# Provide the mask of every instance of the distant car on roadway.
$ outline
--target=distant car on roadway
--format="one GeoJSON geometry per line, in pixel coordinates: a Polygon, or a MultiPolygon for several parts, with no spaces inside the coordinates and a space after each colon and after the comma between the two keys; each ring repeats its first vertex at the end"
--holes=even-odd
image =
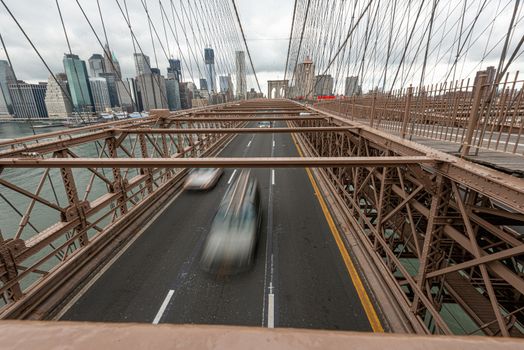
{"type": "Polygon", "coordinates": [[[250,176],[249,170],[243,170],[235,183],[228,188],[213,219],[210,231],[205,241],[200,262],[201,268],[210,273],[220,275],[229,275],[248,270],[253,265],[261,220],[260,197],[257,179],[250,176]]]}
{"type": "Polygon", "coordinates": [[[213,188],[216,184],[223,173],[223,170],[220,168],[201,168],[192,170],[185,181],[184,188],[188,190],[207,190],[213,188]]]}
{"type": "Polygon", "coordinates": [[[271,128],[271,122],[269,121],[262,121],[258,122],[258,128],[271,128]]]}

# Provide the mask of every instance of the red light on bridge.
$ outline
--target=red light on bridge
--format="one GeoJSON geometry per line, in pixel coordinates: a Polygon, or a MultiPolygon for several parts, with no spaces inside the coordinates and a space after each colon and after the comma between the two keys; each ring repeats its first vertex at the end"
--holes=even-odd
{"type": "Polygon", "coordinates": [[[325,95],[327,96],[319,95],[321,96],[317,96],[317,100],[331,100],[336,98],[337,97],[330,95],[332,96],[329,96],[325,95]]]}

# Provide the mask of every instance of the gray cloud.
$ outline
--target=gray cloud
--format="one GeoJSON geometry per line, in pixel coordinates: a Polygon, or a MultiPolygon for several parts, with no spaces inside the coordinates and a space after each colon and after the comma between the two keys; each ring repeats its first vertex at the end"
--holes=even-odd
{"type": "MultiPolygon", "coordinates": [[[[283,79],[294,0],[268,0],[262,1],[236,0],[237,6],[261,86],[262,91],[266,91],[267,79],[283,79]]],[[[62,56],[68,50],[54,0],[5,0],[54,73],[62,70],[62,56]]],[[[513,6],[513,0],[502,0],[499,6],[485,11],[479,19],[477,29],[473,34],[470,48],[457,67],[458,72],[464,76],[469,74],[482,66],[496,65],[500,54],[502,42],[490,54],[488,49],[505,35],[513,6]],[[496,9],[501,12],[495,19],[496,9]],[[496,22],[490,27],[493,18],[496,22]]],[[[460,16],[462,2],[439,1],[439,11],[433,31],[432,48],[440,48],[431,53],[428,77],[437,80],[445,76],[454,53],[453,43],[456,39],[456,29],[452,26],[460,16]]],[[[20,31],[4,9],[0,7],[0,32],[4,37],[18,78],[30,81],[47,80],[48,73],[20,31]]],[[[115,0],[102,0],[101,4],[108,33],[108,40],[120,63],[125,77],[134,77],[133,46],[129,31],[115,0]]],[[[75,1],[59,0],[73,51],[86,61],[93,53],[103,52],[75,1]]],[[[176,26],[182,56],[168,26],[169,48],[168,56],[185,58],[184,75],[189,81],[189,69],[196,81],[203,74],[203,48],[206,44],[206,38],[195,40],[189,30],[187,34],[195,52],[190,52],[178,20],[176,26]]],[[[365,71],[364,77],[370,86],[380,79],[382,68],[385,64],[388,9],[382,1],[379,24],[374,27],[371,37],[379,36],[375,54],[369,46],[364,62],[371,67],[365,71]]],[[[363,54],[366,17],[355,33],[353,50],[346,50],[333,65],[329,72],[334,75],[340,68],[338,85],[340,90],[344,76],[358,73],[363,54]]],[[[330,11],[325,11],[306,34],[300,60],[307,54],[313,54],[318,73],[326,67],[326,57],[321,57],[322,51],[314,52],[313,39],[325,34],[326,53],[337,49],[340,42],[331,42],[327,36],[330,31],[327,21],[330,11]]],[[[143,50],[151,57],[153,66],[157,66],[149,33],[148,22],[140,0],[127,0],[132,27],[143,50]]],[[[417,84],[423,55],[414,56],[417,45],[424,40],[423,35],[430,8],[429,4],[423,9],[420,25],[417,29],[405,61],[414,64],[411,78],[404,79],[406,83],[417,84]]],[[[217,70],[219,74],[234,70],[234,58],[231,52],[224,52],[221,45],[214,47],[217,58],[217,70]]],[[[94,0],[80,0],[95,29],[103,41],[103,34],[96,4],[94,0]]],[[[150,12],[166,48],[158,2],[148,0],[150,12]]],[[[402,39],[393,49],[390,61],[390,72],[395,70],[402,54],[403,44],[402,39]]],[[[155,37],[155,45],[159,68],[165,73],[167,61],[155,37]]],[[[469,2],[465,24],[471,23],[481,0],[469,2]]],[[[516,32],[512,42],[513,47],[524,31],[523,15],[521,10],[518,19],[516,32]]],[[[205,2],[189,0],[195,6],[229,2],[216,0],[205,2]]],[[[400,37],[405,38],[410,27],[406,24],[399,32],[400,37]]],[[[224,33],[223,42],[236,42],[236,38],[224,33]]],[[[516,70],[524,61],[522,55],[510,70],[516,70]]],[[[205,23],[214,28],[224,28],[224,23],[213,23],[205,23]]],[[[195,31],[204,24],[191,19],[195,31]]],[[[339,37],[345,33],[349,24],[348,20],[339,32],[339,37]]],[[[248,79],[248,87],[256,87],[252,74],[248,79]]],[[[349,10],[354,2],[339,2],[349,10]]],[[[162,0],[170,17],[169,0],[162,0]]],[[[362,10],[364,3],[358,3],[357,14],[362,10]]],[[[414,1],[412,15],[420,2],[414,1]]],[[[178,7],[179,14],[187,23],[182,10],[178,7]]],[[[0,48],[0,59],[5,59],[5,54],[0,48]]],[[[350,15],[349,11],[342,16],[341,20],[350,15]]],[[[176,5],[182,0],[173,0],[176,5]]],[[[292,56],[291,64],[297,59],[292,56]]]]}
{"type": "MultiPolygon", "coordinates": [[[[264,92],[266,84],[265,79],[276,79],[284,67],[287,48],[287,40],[271,40],[275,38],[283,38],[288,35],[291,20],[293,1],[270,0],[263,2],[247,0],[237,0],[237,5],[253,60],[264,92]]],[[[7,4],[54,73],[63,70],[62,63],[63,54],[68,51],[57,10],[54,0],[5,0],[7,4]]],[[[13,21],[2,6],[0,10],[0,32],[4,38],[16,72],[19,79],[34,81],[47,79],[48,73],[36,54],[13,21]]],[[[134,76],[133,47],[128,28],[115,1],[100,1],[108,34],[108,40],[121,65],[124,77],[134,76]]],[[[60,3],[73,53],[86,60],[94,53],[102,53],[102,49],[88,25],[75,1],[60,0],[60,3]]],[[[152,65],[156,66],[146,17],[140,0],[127,0],[133,29],[144,52],[151,57],[152,65]]],[[[80,1],[99,36],[104,41],[102,28],[95,0],[80,1]]],[[[178,28],[179,41],[188,65],[190,60],[195,80],[201,75],[188,49],[180,28],[178,28]]],[[[215,48],[217,59],[217,71],[231,70],[234,65],[234,57],[220,57],[225,54],[215,48]],[[223,62],[229,60],[228,65],[223,62]]],[[[163,31],[158,3],[149,1],[149,10],[163,41],[163,31]]],[[[158,64],[164,73],[167,66],[167,60],[155,37],[158,64]]],[[[172,55],[176,57],[180,56],[178,48],[168,26],[169,47],[172,55]]],[[[195,49],[194,55],[202,68],[202,48],[195,42],[191,42],[195,49]]],[[[255,87],[254,78],[248,77],[248,87],[255,87]]],[[[170,16],[169,1],[163,0],[166,11],[170,16]]],[[[0,59],[5,59],[5,53],[0,49],[0,59]]]]}

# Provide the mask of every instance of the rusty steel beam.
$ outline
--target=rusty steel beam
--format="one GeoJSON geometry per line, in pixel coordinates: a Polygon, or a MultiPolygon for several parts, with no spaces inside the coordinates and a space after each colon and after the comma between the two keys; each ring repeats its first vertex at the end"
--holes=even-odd
{"type": "MultiPolygon", "coordinates": [[[[167,120],[175,122],[218,122],[241,121],[277,121],[300,120],[322,120],[327,118],[323,116],[291,116],[287,117],[283,116],[275,117],[264,117],[258,116],[256,117],[192,117],[194,118],[186,117],[173,117],[167,120]]],[[[235,115],[235,113],[224,114],[227,115],[235,115]]]]}
{"type": "Polygon", "coordinates": [[[298,127],[276,128],[226,128],[174,128],[164,129],[156,128],[152,129],[146,128],[120,129],[113,129],[113,131],[121,133],[138,134],[209,134],[214,133],[221,134],[232,133],[236,134],[249,133],[290,133],[313,132],[341,132],[359,129],[355,127],[332,126],[330,127],[298,127]]]}
{"type": "Polygon", "coordinates": [[[164,324],[160,326],[143,323],[119,323],[14,321],[10,320],[0,322],[3,331],[0,335],[0,341],[4,350],[35,349],[52,349],[68,347],[78,350],[105,349],[125,350],[146,347],[162,350],[172,349],[174,344],[185,344],[185,348],[198,350],[209,349],[211,343],[215,349],[242,350],[248,348],[253,350],[272,349],[342,349],[350,347],[356,349],[377,349],[400,350],[414,349],[435,350],[451,349],[472,350],[499,350],[518,349],[522,347],[522,341],[518,339],[509,339],[481,337],[454,336],[450,337],[438,336],[398,334],[387,333],[381,334],[335,330],[311,330],[286,328],[270,329],[259,327],[204,325],[186,325],[164,324]]]}
{"type": "Polygon", "coordinates": [[[109,167],[122,168],[137,167],[141,168],[162,167],[218,167],[222,168],[235,167],[242,167],[246,168],[255,167],[263,168],[268,167],[277,167],[281,168],[294,167],[330,167],[339,166],[343,167],[366,166],[374,167],[395,166],[414,164],[427,164],[435,162],[434,158],[423,156],[393,156],[391,157],[280,157],[266,158],[262,157],[248,158],[127,158],[117,158],[113,159],[103,158],[48,158],[44,159],[36,158],[6,158],[0,159],[0,165],[12,168],[32,168],[36,167],[51,168],[69,167],[74,168],[81,168],[92,167],[105,168],[109,167]]]}
{"type": "Polygon", "coordinates": [[[258,108],[252,111],[228,110],[222,110],[211,112],[203,112],[193,113],[196,115],[281,115],[281,114],[285,115],[298,114],[302,112],[309,113],[312,115],[316,115],[319,113],[315,113],[307,112],[304,108],[299,109],[287,110],[289,109],[281,110],[276,110],[271,109],[266,111],[262,111],[258,108]]]}
{"type": "Polygon", "coordinates": [[[209,167],[222,168],[264,168],[273,167],[277,168],[322,167],[379,167],[396,166],[412,164],[427,164],[435,162],[434,158],[423,156],[393,156],[389,157],[277,157],[267,158],[263,157],[247,158],[124,158],[49,158],[42,159],[36,158],[0,158],[0,166],[15,168],[84,168],[88,167],[99,168],[155,168],[159,167],[166,168],[205,168],[209,167]]]}
{"type": "MultiPolygon", "coordinates": [[[[133,215],[142,203],[164,199],[163,186],[177,169],[192,167],[312,167],[330,207],[336,202],[349,221],[341,221],[341,227],[347,227],[347,236],[358,241],[348,243],[353,247],[359,245],[382,276],[392,294],[415,329],[438,333],[451,333],[440,313],[443,303],[453,303],[463,308],[486,334],[514,335],[520,332],[514,324],[523,325],[524,315],[521,311],[524,283],[518,272],[522,263],[522,241],[511,227],[524,219],[524,181],[451,156],[335,115],[283,100],[273,103],[257,100],[178,113],[161,110],[151,112],[151,117],[138,121],[130,120],[90,127],[84,131],[72,130],[28,137],[4,144],[0,154],[0,169],[36,167],[44,169],[59,168],[68,173],[62,184],[68,183],[73,205],[54,208],[59,222],[23,240],[16,239],[5,242],[4,264],[0,262],[1,292],[9,293],[23,283],[30,272],[38,271],[55,253],[65,251],[66,243],[79,240],[86,230],[99,224],[94,215],[110,218],[111,223],[125,222],[136,224],[133,215]],[[249,133],[291,132],[304,152],[305,158],[202,158],[209,142],[221,134],[249,133]],[[90,173],[92,183],[100,168],[112,168],[120,177],[102,195],[84,203],[91,190],[74,195],[74,176],[79,171],[90,173]],[[36,155],[30,152],[36,148],[49,154],[88,142],[109,146],[106,139],[112,139],[111,150],[97,150],[98,158],[87,158],[81,153],[52,159],[46,154],[36,155]],[[232,122],[282,119],[293,128],[241,129],[232,122]],[[71,230],[75,233],[37,262],[26,266],[25,259],[37,257],[49,245],[71,230]],[[404,259],[418,259],[415,273],[405,266],[404,259]],[[131,209],[126,213],[108,204],[120,201],[131,209]],[[180,123],[195,123],[191,129],[180,129],[180,123]],[[473,293],[474,302],[463,296],[466,289],[473,293]],[[302,111],[313,115],[298,116],[302,111]],[[9,275],[9,268],[19,274],[9,275]],[[508,310],[502,315],[497,308],[508,310]],[[26,150],[26,159],[19,155],[26,150]]],[[[28,191],[21,185],[14,187],[6,177],[6,188],[27,195],[33,203],[39,201],[39,189],[28,191]]],[[[26,303],[33,301],[25,286],[15,297],[26,303]]],[[[23,311],[31,305],[9,300],[8,305],[23,311]]],[[[112,237],[109,226],[101,226],[100,237],[112,237]]],[[[51,271],[48,281],[62,281],[62,276],[51,271]]],[[[63,270],[77,255],[56,265],[63,270]]],[[[381,107],[377,104],[375,120],[380,126],[381,107]]],[[[55,286],[42,284],[42,290],[54,290],[55,286]]],[[[79,253],[92,248],[94,241],[88,243],[79,253]]],[[[37,300],[46,300],[48,294],[41,292],[37,300]]],[[[25,215],[28,219],[33,209],[30,204],[25,215]]]]}
{"type": "Polygon", "coordinates": [[[524,214],[524,184],[522,180],[517,178],[469,161],[460,159],[451,155],[442,152],[395,136],[383,131],[372,128],[363,124],[346,119],[331,113],[308,107],[309,110],[317,112],[327,117],[336,125],[342,125],[359,127],[358,136],[373,143],[377,147],[391,150],[400,155],[411,155],[409,156],[431,154],[431,156],[443,162],[444,166],[437,169],[433,168],[432,171],[436,171],[440,173],[451,180],[456,181],[474,189],[480,193],[497,200],[497,201],[506,205],[518,212],[524,214]]]}

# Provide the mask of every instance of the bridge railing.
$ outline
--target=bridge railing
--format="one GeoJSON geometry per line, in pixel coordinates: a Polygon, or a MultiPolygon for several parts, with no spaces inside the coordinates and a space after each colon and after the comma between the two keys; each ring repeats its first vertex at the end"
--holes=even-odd
{"type": "Polygon", "coordinates": [[[507,74],[500,84],[488,83],[486,75],[479,75],[475,82],[464,80],[421,87],[410,87],[394,91],[390,93],[374,92],[365,95],[342,98],[335,101],[320,102],[316,106],[321,109],[358,121],[366,123],[373,127],[410,139],[420,137],[451,142],[460,144],[462,156],[484,149],[519,154],[524,153],[524,141],[522,136],[524,124],[523,80],[518,78],[518,71],[513,77],[507,74]]]}

